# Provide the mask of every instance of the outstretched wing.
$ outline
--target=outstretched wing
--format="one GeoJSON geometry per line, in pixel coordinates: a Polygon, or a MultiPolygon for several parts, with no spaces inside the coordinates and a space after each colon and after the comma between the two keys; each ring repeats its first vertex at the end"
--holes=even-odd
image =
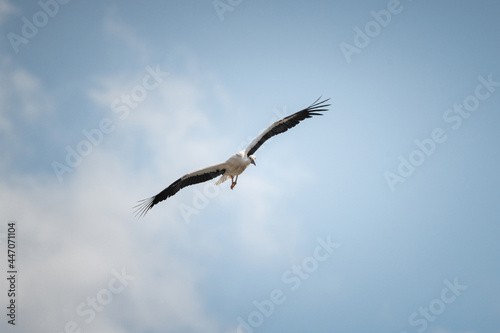
{"type": "Polygon", "coordinates": [[[312,104],[308,107],[282,119],[277,121],[270,126],[264,131],[255,139],[252,141],[245,151],[245,156],[253,155],[262,144],[269,139],[274,136],[278,134],[282,133],[295,126],[300,122],[306,118],[310,118],[314,115],[324,115],[318,112],[323,112],[328,111],[327,107],[331,104],[325,104],[329,99],[319,101],[320,97],[312,104]]]}
{"type": "Polygon", "coordinates": [[[137,217],[142,217],[154,206],[158,203],[174,195],[181,189],[187,186],[207,181],[225,173],[226,167],[226,163],[221,163],[184,175],[162,191],[153,197],[141,200],[138,205],[135,206],[135,213],[137,217]]]}

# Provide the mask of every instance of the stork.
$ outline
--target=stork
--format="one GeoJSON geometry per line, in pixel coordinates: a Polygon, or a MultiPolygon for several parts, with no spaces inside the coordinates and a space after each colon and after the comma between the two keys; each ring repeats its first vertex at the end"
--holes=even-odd
{"type": "Polygon", "coordinates": [[[178,179],[158,194],[149,198],[139,201],[135,212],[138,217],[144,216],[152,207],[177,193],[181,188],[210,180],[222,174],[220,179],[216,182],[216,186],[221,184],[230,178],[232,182],[230,188],[233,190],[237,183],[238,177],[250,164],[256,165],[256,158],[253,154],[257,151],[262,144],[275,135],[282,133],[295,126],[305,119],[317,115],[324,115],[320,112],[325,112],[330,104],[325,104],[329,99],[321,101],[319,97],[315,102],[308,107],[273,123],[256,138],[251,142],[247,148],[235,154],[225,161],[225,162],[207,167],[187,174],[178,179]]]}

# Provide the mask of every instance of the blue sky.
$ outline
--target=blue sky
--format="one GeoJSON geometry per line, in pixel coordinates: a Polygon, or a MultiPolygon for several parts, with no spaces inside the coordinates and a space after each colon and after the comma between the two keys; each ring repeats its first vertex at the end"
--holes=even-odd
{"type": "Polygon", "coordinates": [[[17,265],[16,298],[8,297],[9,283],[1,278],[2,330],[21,332],[327,332],[462,333],[497,332],[500,324],[499,166],[500,48],[498,44],[500,1],[309,1],[105,1],[90,3],[60,0],[22,1],[0,0],[0,190],[2,201],[0,231],[2,276],[7,273],[7,226],[15,220],[17,265]],[[187,188],[155,207],[141,221],[134,218],[132,208],[138,200],[154,195],[184,174],[223,161],[243,147],[272,122],[307,106],[320,96],[330,99],[330,111],[266,142],[256,153],[258,166],[247,169],[232,192],[227,183],[215,188],[215,180],[187,188]],[[9,325],[6,306],[14,298],[16,303],[16,326],[9,325]]]}

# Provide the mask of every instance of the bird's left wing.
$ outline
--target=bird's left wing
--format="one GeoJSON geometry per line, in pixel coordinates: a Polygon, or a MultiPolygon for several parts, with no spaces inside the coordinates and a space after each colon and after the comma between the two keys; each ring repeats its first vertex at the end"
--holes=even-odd
{"type": "Polygon", "coordinates": [[[319,101],[319,97],[315,102],[308,107],[282,119],[277,121],[270,126],[264,131],[255,139],[251,142],[249,146],[245,149],[245,155],[248,156],[253,155],[262,144],[270,138],[278,134],[282,133],[295,126],[300,122],[306,118],[310,118],[314,115],[322,115],[322,113],[318,113],[328,111],[327,107],[331,104],[325,104],[329,99],[319,101]]]}
{"type": "Polygon", "coordinates": [[[150,209],[158,203],[174,195],[181,189],[187,186],[207,181],[223,174],[226,169],[226,163],[223,163],[215,165],[184,175],[155,196],[139,201],[139,204],[134,207],[136,216],[141,217],[145,215],[150,209]]]}

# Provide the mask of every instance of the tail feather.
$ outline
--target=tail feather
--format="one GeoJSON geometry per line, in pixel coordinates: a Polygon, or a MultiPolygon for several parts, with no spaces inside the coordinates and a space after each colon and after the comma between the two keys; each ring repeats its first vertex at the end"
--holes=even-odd
{"type": "Polygon", "coordinates": [[[230,176],[225,174],[223,175],[222,175],[220,179],[216,182],[216,185],[219,185],[226,181],[229,177],[230,179],[230,176]]]}

